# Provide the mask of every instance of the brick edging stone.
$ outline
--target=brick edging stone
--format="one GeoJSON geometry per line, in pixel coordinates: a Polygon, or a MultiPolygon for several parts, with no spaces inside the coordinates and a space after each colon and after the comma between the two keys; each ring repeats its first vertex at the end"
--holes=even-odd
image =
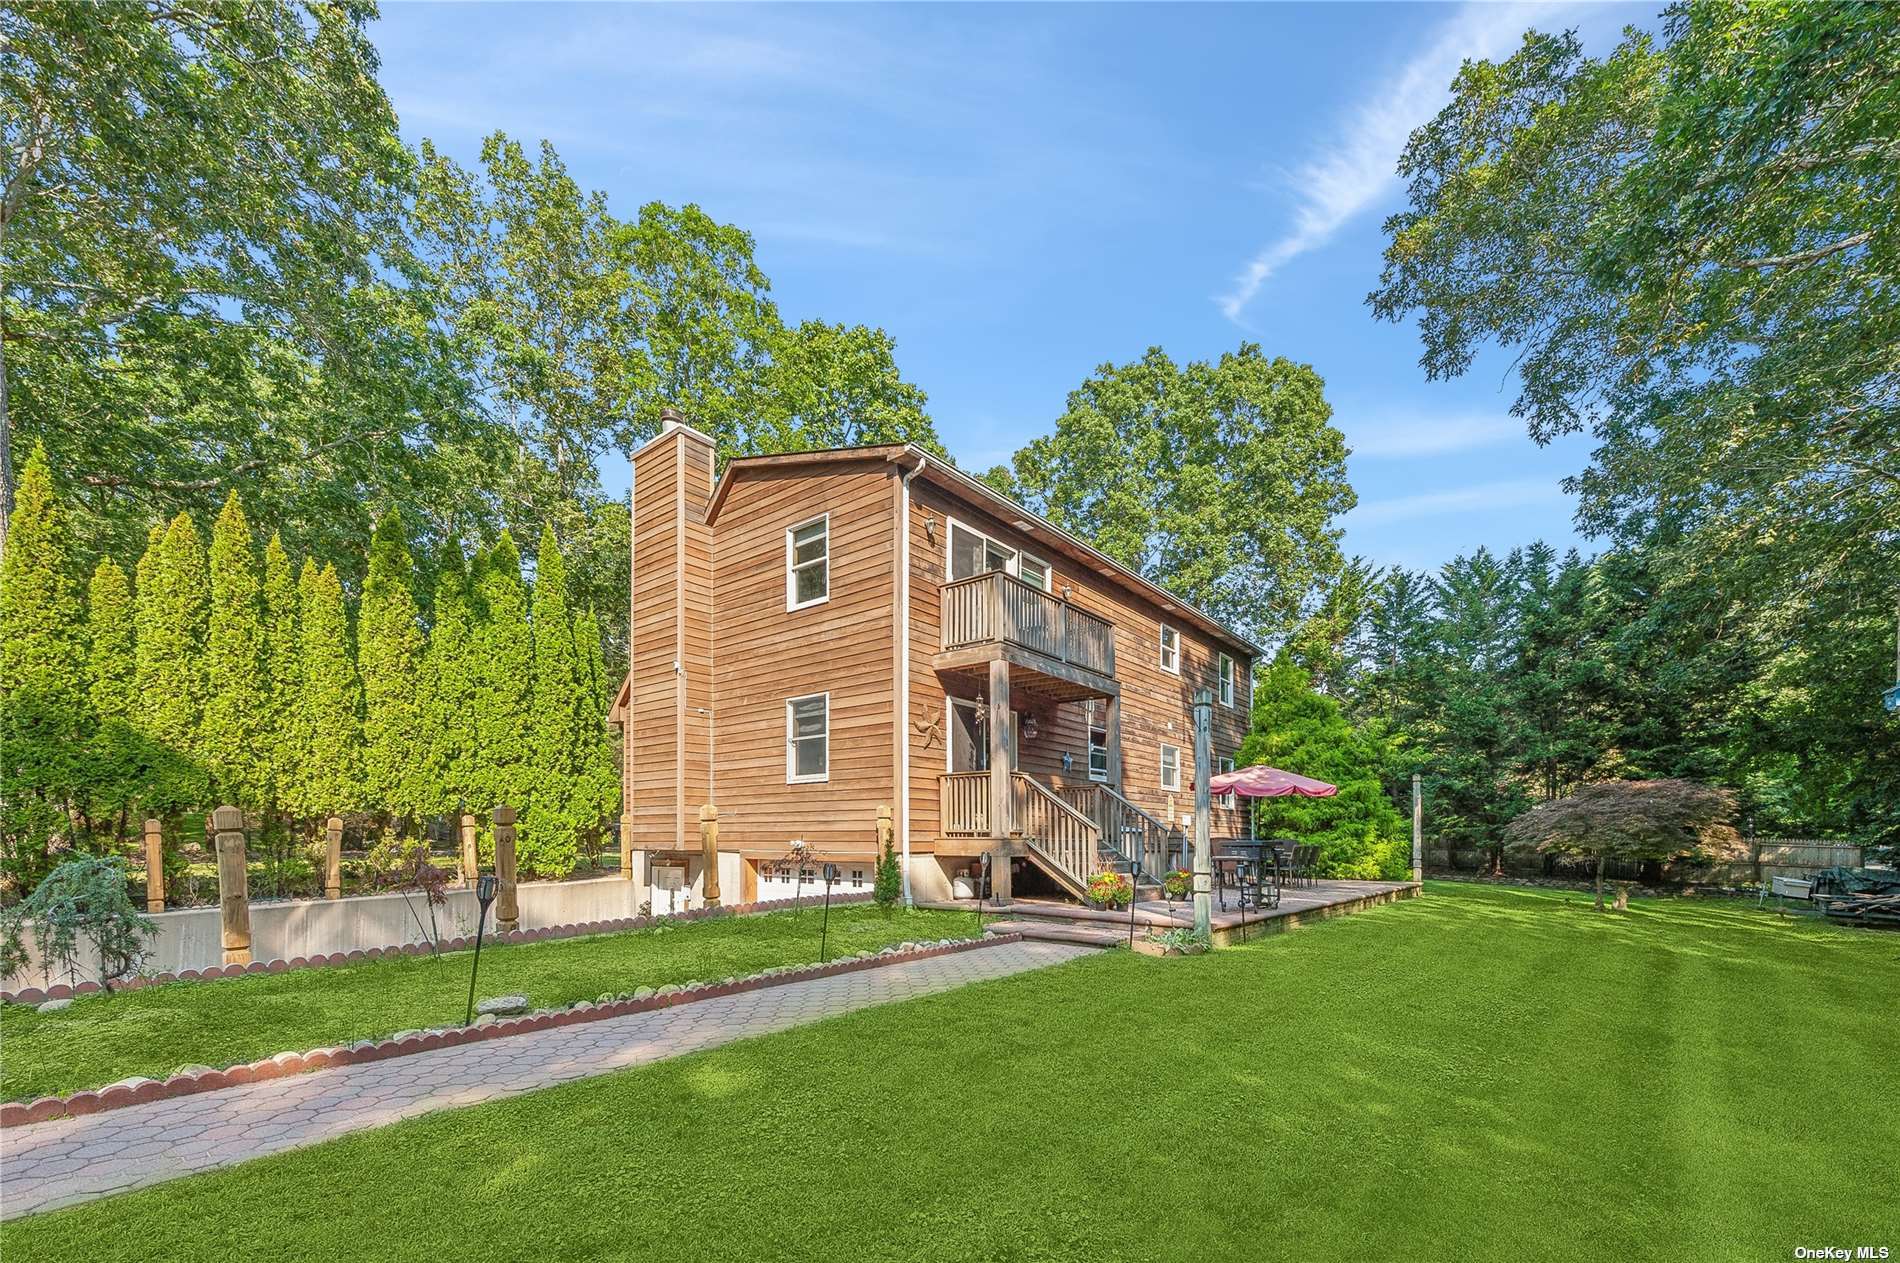
{"type": "MultiPolygon", "coordinates": [[[[435,943],[416,942],[281,959],[134,976],[108,986],[91,980],[74,985],[59,983],[45,988],[27,987],[16,992],[0,991],[0,1003],[33,1004],[109,991],[113,994],[176,982],[207,981],[259,974],[359,963],[388,956],[413,956],[473,949],[475,936],[458,936],[435,943]]],[[[633,930],[659,925],[757,914],[809,906],[807,899],[781,899],[726,906],[693,909],[676,913],[573,923],[484,935],[487,944],[519,944],[633,930]]],[[[869,892],[832,897],[832,906],[867,903],[875,897],[869,892]]]]}
{"type": "Polygon", "coordinates": [[[602,1002],[583,1001],[563,1009],[545,1010],[477,1025],[404,1033],[384,1039],[278,1055],[221,1069],[195,1069],[160,1080],[136,1078],[67,1095],[0,1103],[0,1130],[95,1113],[330,1068],[362,1064],[439,1049],[644,1012],[782,985],[1023,941],[1020,934],[1010,933],[971,939],[951,940],[862,954],[822,964],[779,967],[756,974],[709,984],[693,982],[602,1002]]]}

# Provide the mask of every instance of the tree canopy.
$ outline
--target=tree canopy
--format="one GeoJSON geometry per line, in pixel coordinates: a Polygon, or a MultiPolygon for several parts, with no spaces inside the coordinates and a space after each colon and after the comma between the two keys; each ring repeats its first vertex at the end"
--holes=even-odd
{"type": "Polygon", "coordinates": [[[1691,855],[1706,858],[1732,858],[1742,853],[1739,836],[1730,823],[1736,803],[1733,792],[1678,779],[1604,781],[1583,786],[1569,795],[1545,802],[1511,821],[1504,831],[1507,846],[1538,852],[1589,856],[1596,860],[1597,904],[1601,909],[1603,868],[1607,859],[1662,860],[1691,855]]]}

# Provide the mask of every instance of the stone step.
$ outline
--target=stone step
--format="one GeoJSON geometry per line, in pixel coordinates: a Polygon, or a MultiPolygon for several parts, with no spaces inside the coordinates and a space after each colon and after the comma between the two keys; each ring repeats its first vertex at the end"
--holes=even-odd
{"type": "Polygon", "coordinates": [[[1126,928],[1119,934],[1105,927],[1053,921],[1018,919],[1008,919],[986,923],[985,929],[998,934],[1016,933],[1029,940],[1060,942],[1104,948],[1126,945],[1127,940],[1126,928]]]}

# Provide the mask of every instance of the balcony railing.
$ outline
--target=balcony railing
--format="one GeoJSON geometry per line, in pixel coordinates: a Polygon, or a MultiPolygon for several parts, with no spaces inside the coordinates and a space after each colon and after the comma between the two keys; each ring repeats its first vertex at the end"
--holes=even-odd
{"type": "Polygon", "coordinates": [[[1064,663],[1105,676],[1114,676],[1114,625],[1096,615],[1004,571],[993,571],[944,584],[941,589],[942,648],[946,651],[974,645],[1003,642],[1029,649],[1064,663]]]}

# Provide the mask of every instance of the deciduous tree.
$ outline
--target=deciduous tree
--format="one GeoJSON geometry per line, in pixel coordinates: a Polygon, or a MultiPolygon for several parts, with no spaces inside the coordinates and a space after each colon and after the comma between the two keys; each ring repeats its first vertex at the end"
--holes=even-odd
{"type": "Polygon", "coordinates": [[[1733,792],[1677,779],[1608,781],[1585,785],[1567,796],[1540,804],[1512,821],[1504,832],[1509,846],[1530,851],[1588,856],[1595,859],[1596,909],[1603,910],[1603,874],[1607,860],[1660,861],[1681,857],[1734,858],[1743,852],[1738,836],[1730,824],[1735,804],[1733,792]]]}

